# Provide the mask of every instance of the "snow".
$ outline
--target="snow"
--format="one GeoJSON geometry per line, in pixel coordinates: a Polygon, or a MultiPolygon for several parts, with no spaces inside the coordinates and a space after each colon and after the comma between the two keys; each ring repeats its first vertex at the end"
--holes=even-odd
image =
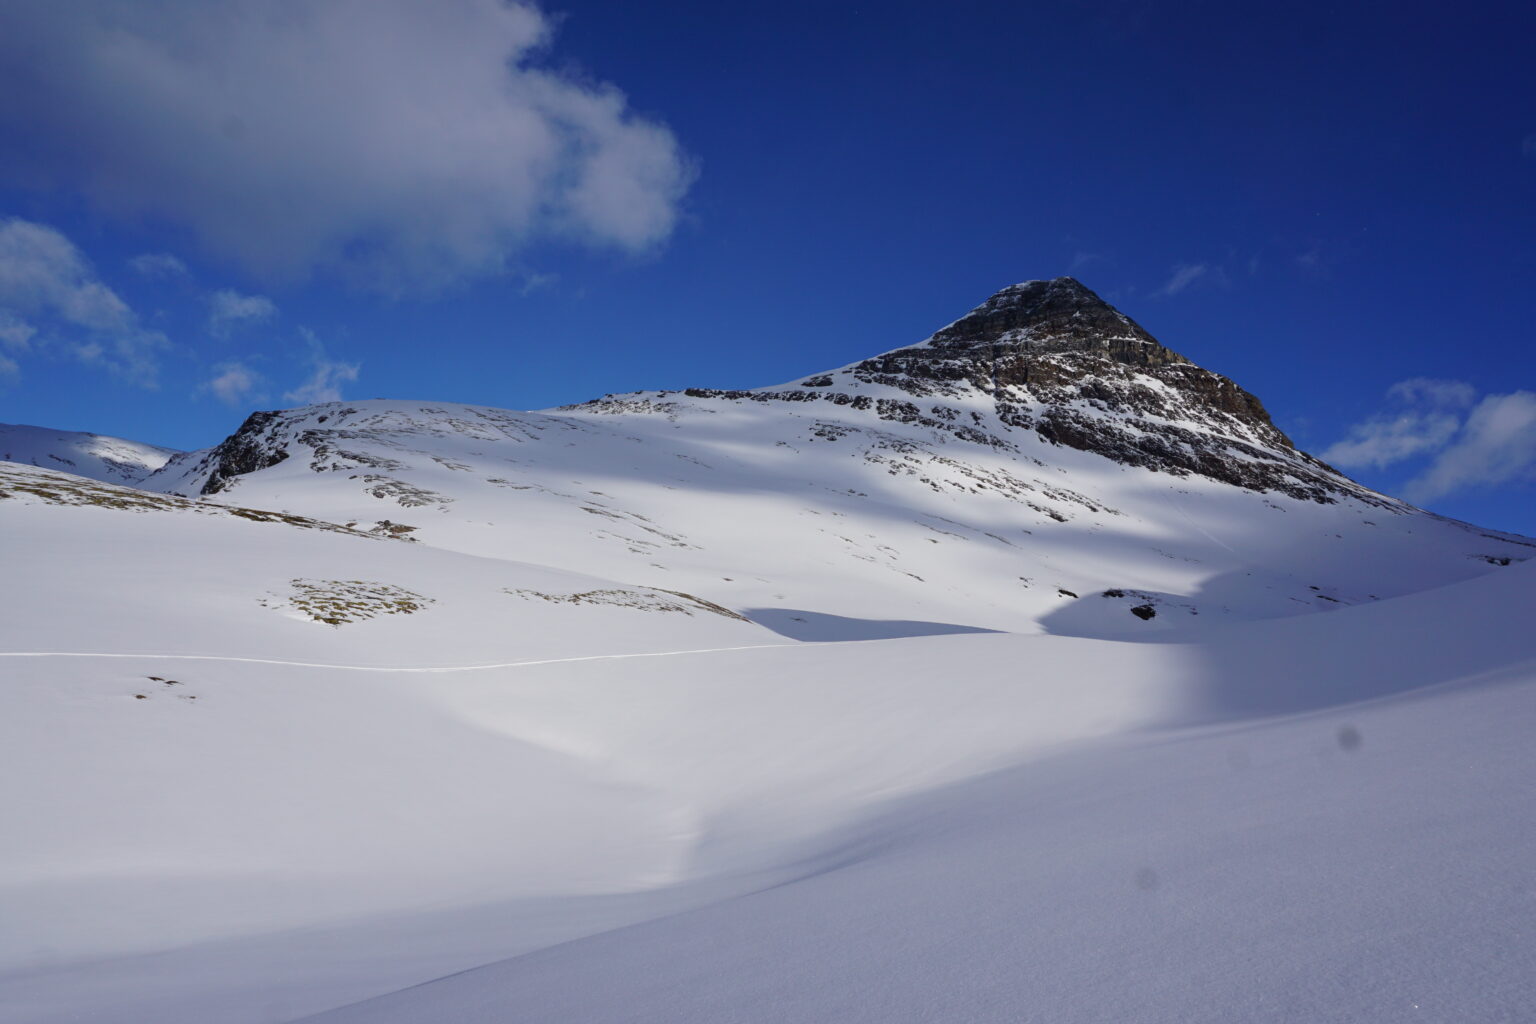
{"type": "MultiPolygon", "coordinates": [[[[213,499],[367,526],[382,518],[416,527],[411,536],[430,546],[684,591],[732,607],[867,621],[901,621],[1020,632],[1141,633],[1328,609],[1319,591],[1352,605],[1486,573],[1485,553],[1523,559],[1536,553],[1529,544],[1445,520],[1385,499],[1326,505],[1120,465],[1091,453],[1049,446],[1030,430],[1006,434],[1016,452],[939,437],[930,430],[823,403],[700,400],[673,393],[551,413],[510,412],[471,406],[384,401],[322,405],[289,412],[275,447],[291,454],[276,466],[243,476],[213,499]],[[1067,605],[1060,588],[1085,597],[1118,588],[1165,594],[1198,608],[1198,615],[1146,623],[1101,603],[1067,605]],[[374,493],[384,477],[419,491],[411,506],[374,493]],[[334,430],[336,452],[319,456],[299,435],[334,430]]],[[[146,482],[156,490],[195,494],[205,478],[193,452],[146,482]]]]}
{"type": "Polygon", "coordinates": [[[199,503],[202,452],[176,458],[133,492],[26,465],[0,464],[1,820],[24,824],[0,833],[0,1000],[7,1024],[506,1021],[1526,1020],[1536,1008],[1530,865],[1536,690],[1532,545],[1381,499],[1318,504],[1123,466],[1017,433],[1006,451],[805,403],[710,402],[669,395],[538,414],[406,401],[328,404],[286,414],[280,462],[199,503]],[[300,437],[331,430],[324,454],[300,437]]]}
{"type": "Polygon", "coordinates": [[[138,484],[178,453],[172,449],[107,436],[21,425],[0,424],[0,460],[34,465],[112,483],[138,484]]]}
{"type": "Polygon", "coordinates": [[[504,1020],[713,1022],[1117,1020],[1522,1021],[1536,1012],[1536,951],[1529,937],[1535,902],[1529,872],[1531,762],[1527,740],[1536,718],[1530,667],[1519,672],[1419,696],[1197,735],[1098,745],[920,797],[841,834],[790,883],[518,957],[305,1020],[333,1024],[504,1020]]]}

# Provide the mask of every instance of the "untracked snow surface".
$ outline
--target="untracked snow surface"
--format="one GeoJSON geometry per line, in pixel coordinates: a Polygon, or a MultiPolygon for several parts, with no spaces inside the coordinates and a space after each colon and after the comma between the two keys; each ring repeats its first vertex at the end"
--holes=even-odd
{"type": "Polygon", "coordinates": [[[215,448],[62,464],[107,439],[14,430],[0,490],[0,1020],[7,1024],[605,1024],[792,1024],[796,1022],[1520,1022],[1536,1020],[1536,561],[1536,542],[1440,518],[1361,487],[1292,447],[1252,396],[1170,351],[1074,281],[1010,287],[925,342],[775,389],[638,393],[542,414],[406,401],[334,403],[253,416],[215,448]]]}
{"type": "Polygon", "coordinates": [[[6,830],[0,994],[7,1021],[281,1022],[355,1002],[319,1019],[340,1021],[1309,1020],[1526,1020],[1533,1007],[1531,733],[1536,724],[1536,640],[1528,630],[1533,580],[1530,566],[1340,612],[1232,625],[1164,644],[994,633],[802,645],[718,614],[536,602],[548,637],[605,614],[591,640],[618,657],[550,659],[545,636],[463,639],[463,658],[425,659],[455,649],[458,626],[442,612],[465,591],[503,581],[555,591],[549,570],[503,565],[482,582],[476,560],[398,541],[200,512],[32,505],[46,552],[97,534],[114,539],[143,584],[121,605],[163,603],[185,631],[74,630],[99,657],[66,656],[37,607],[63,615],[64,593],[79,595],[87,624],[128,614],[76,576],[49,598],[42,554],[8,610],[5,655],[7,773],[0,788],[6,830]],[[259,603],[293,569],[283,558],[307,560],[319,577],[354,578],[362,566],[438,604],[335,627],[259,603]],[[255,639],[222,633],[193,606],[239,590],[255,639]],[[702,629],[691,650],[655,631],[674,620],[702,629]],[[198,577],[185,550],[240,572],[198,577]]]}
{"type": "Polygon", "coordinates": [[[143,443],[88,433],[54,430],[31,426],[0,424],[0,461],[28,464],[113,483],[137,484],[164,465],[178,451],[143,443]]]}

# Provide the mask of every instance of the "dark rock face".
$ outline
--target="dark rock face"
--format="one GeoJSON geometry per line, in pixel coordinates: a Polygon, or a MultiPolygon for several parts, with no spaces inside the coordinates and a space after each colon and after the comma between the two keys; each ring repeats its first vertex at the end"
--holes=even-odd
{"type": "Polygon", "coordinates": [[[1197,475],[1254,491],[1273,491],[1325,503],[1345,494],[1373,503],[1385,501],[1297,448],[1273,423],[1260,401],[1228,378],[1190,363],[1072,277],[1011,285],[922,343],[872,357],[841,371],[806,378],[798,389],[739,391],[687,390],[688,397],[767,402],[825,401],[862,410],[871,407],[870,390],[893,389],[919,401],[874,397],[873,412],[882,419],[928,427],[965,441],[1016,450],[1009,436],[1014,430],[1032,430],[1049,443],[1085,451],[1122,463],[1180,476],[1197,475]],[[968,419],[934,399],[971,399],[989,399],[996,423],[985,423],[972,411],[968,419]]]}
{"type": "MultiPolygon", "coordinates": [[[[1124,364],[1143,367],[1189,362],[1181,356],[1160,345],[1150,334],[1073,278],[1065,277],[1049,281],[1033,281],[1005,288],[959,320],[935,333],[923,347],[898,351],[881,358],[909,356],[923,349],[936,353],[965,353],[972,356],[980,346],[1005,366],[1024,368],[1026,353],[1073,352],[1097,352],[1124,364]]],[[[1028,383],[1024,378],[1004,382],[1028,383]]]]}
{"type": "Polygon", "coordinates": [[[913,391],[947,393],[960,384],[1001,398],[1058,405],[1079,399],[1113,405],[1119,410],[1144,413],[1177,412],[1181,420],[1193,412],[1210,413],[1243,425],[1289,447],[1289,441],[1273,425],[1259,400],[1226,378],[1201,368],[1159,343],[1149,333],[1071,277],[1030,282],[1002,290],[961,319],[939,331],[924,343],[865,360],[851,369],[856,378],[913,391]],[[1186,401],[1176,404],[1153,381],[1167,385],[1186,401]]]}
{"type": "Polygon", "coordinates": [[[277,411],[253,412],[236,432],[208,453],[211,471],[200,492],[204,495],[216,494],[230,485],[235,477],[270,467],[284,461],[289,453],[281,447],[273,447],[267,428],[281,415],[277,411]]]}

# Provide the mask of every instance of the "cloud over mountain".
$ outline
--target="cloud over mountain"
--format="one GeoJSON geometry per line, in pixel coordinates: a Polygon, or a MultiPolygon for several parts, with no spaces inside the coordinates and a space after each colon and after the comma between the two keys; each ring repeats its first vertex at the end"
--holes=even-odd
{"type": "Polygon", "coordinates": [[[385,292],[424,291],[496,271],[529,241],[550,237],[639,251],[667,238],[692,175],[670,130],[632,113],[619,90],[538,64],[551,35],[551,21],[530,4],[469,0],[424,4],[398,0],[205,4],[189,0],[158,0],[130,5],[84,0],[70,4],[25,3],[11,7],[0,43],[0,118],[29,143],[11,171],[22,180],[67,182],[116,215],[161,217],[192,229],[210,250],[271,278],[296,278],[327,267],[385,292]]]}

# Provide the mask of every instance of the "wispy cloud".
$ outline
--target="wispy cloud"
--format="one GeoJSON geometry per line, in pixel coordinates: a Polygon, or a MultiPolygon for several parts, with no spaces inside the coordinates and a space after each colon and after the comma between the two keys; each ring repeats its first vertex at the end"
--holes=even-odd
{"type": "Polygon", "coordinates": [[[244,295],[229,289],[219,289],[208,296],[209,312],[208,324],[211,332],[220,336],[227,334],[233,327],[258,323],[276,317],[278,310],[274,302],[263,295],[244,295]]]}
{"type": "Polygon", "coordinates": [[[302,384],[284,394],[284,400],[302,405],[341,401],[341,384],[357,381],[360,371],[360,364],[333,360],[327,354],[317,335],[310,330],[301,327],[300,332],[310,349],[309,362],[311,372],[309,378],[302,384]]]}
{"type": "Polygon", "coordinates": [[[554,273],[527,273],[522,275],[519,290],[521,295],[526,296],[554,288],[559,282],[559,275],[554,273]]]}
{"type": "Polygon", "coordinates": [[[1211,267],[1205,263],[1182,263],[1175,266],[1169,278],[1154,294],[1170,297],[1181,293],[1211,273],[1211,267]]]}
{"type": "Polygon", "coordinates": [[[667,127],[632,113],[619,89],[564,70],[546,57],[555,23],[527,0],[297,0],[275,6],[262,0],[170,0],[126,5],[115,0],[9,5],[0,50],[8,88],[28,102],[0,105],[0,117],[21,126],[39,144],[6,156],[15,174],[75,187],[113,215],[161,217],[192,229],[209,249],[270,277],[299,277],[326,266],[387,292],[425,291],[503,270],[522,246],[551,237],[621,250],[644,251],[669,237],[695,170],[667,127]]]}
{"type": "Polygon", "coordinates": [[[142,277],[161,280],[184,278],[190,277],[190,271],[184,262],[172,254],[161,252],[139,254],[128,260],[129,267],[142,277]]]}
{"type": "Polygon", "coordinates": [[[5,309],[0,307],[0,347],[17,352],[31,348],[31,340],[36,333],[36,328],[5,309]]]}
{"type": "Polygon", "coordinates": [[[1407,485],[1405,492],[1411,501],[1424,503],[1467,488],[1536,480],[1536,392],[1517,391],[1509,394],[1487,396],[1473,408],[1457,440],[1439,454],[1431,466],[1407,485]]]}
{"type": "Polygon", "coordinates": [[[49,226],[15,218],[0,222],[0,341],[13,351],[29,348],[34,341],[47,341],[86,364],[101,366],[143,386],[155,386],[158,370],[157,353],[169,345],[163,333],[143,328],[133,310],[109,287],[98,279],[88,260],[62,233],[49,226]]]}
{"type": "Polygon", "coordinates": [[[1320,453],[1321,458],[1343,468],[1382,468],[1416,458],[1430,460],[1405,486],[1406,497],[1421,504],[1465,489],[1536,479],[1536,393],[1525,391],[1479,396],[1468,382],[1418,377],[1397,383],[1388,392],[1389,409],[1351,428],[1346,438],[1320,453]]]}
{"type": "Polygon", "coordinates": [[[1475,390],[1466,382],[1415,377],[1395,384],[1388,391],[1389,409],[1353,426],[1346,437],[1320,453],[1321,459],[1345,469],[1383,468],[1425,452],[1438,450],[1450,442],[1462,425],[1461,412],[1475,400],[1475,390]]]}
{"type": "Polygon", "coordinates": [[[110,331],[127,329],[134,319],[131,309],[117,294],[98,280],[85,257],[62,233],[45,225],[14,218],[0,222],[0,302],[23,315],[49,315],[71,325],[94,330],[110,331]]]}
{"type": "Polygon", "coordinates": [[[212,393],[221,401],[228,405],[237,407],[250,403],[261,384],[261,376],[243,364],[235,362],[222,364],[216,369],[216,375],[203,385],[204,389],[212,393]]]}

